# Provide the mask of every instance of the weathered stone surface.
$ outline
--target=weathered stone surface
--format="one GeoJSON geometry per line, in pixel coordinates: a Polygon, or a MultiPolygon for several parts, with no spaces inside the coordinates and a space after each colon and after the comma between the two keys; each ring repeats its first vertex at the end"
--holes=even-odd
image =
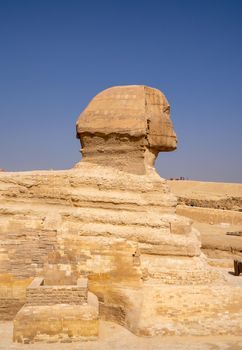
{"type": "Polygon", "coordinates": [[[177,140],[170,117],[170,107],[165,97],[159,90],[145,86],[134,85],[132,86],[120,86],[107,89],[95,96],[89,104],[81,114],[77,122],[77,137],[81,139],[83,160],[102,165],[112,166],[125,171],[138,174],[145,174],[148,166],[152,166],[159,151],[171,151],[176,149],[177,140]]]}
{"type": "Polygon", "coordinates": [[[80,284],[78,280],[76,285],[48,285],[44,284],[44,278],[35,278],[31,284],[27,287],[26,302],[27,305],[37,306],[38,305],[45,305],[43,306],[58,304],[64,304],[77,305],[87,303],[88,295],[87,279],[82,279],[85,283],[80,284]]]}
{"type": "Polygon", "coordinates": [[[94,340],[98,337],[99,321],[99,307],[97,297],[91,293],[88,293],[88,288],[87,279],[82,278],[78,280],[76,285],[64,285],[60,286],[50,285],[46,285],[44,278],[35,278],[27,288],[27,294],[26,303],[14,318],[13,341],[23,343],[31,343],[37,341],[42,341],[53,342],[57,341],[68,342],[86,340],[94,340]]]}
{"type": "Polygon", "coordinates": [[[178,205],[177,208],[177,214],[179,215],[183,215],[188,217],[199,222],[204,223],[217,224],[222,223],[230,225],[242,225],[242,212],[231,210],[214,209],[208,208],[197,207],[182,205],[178,205]]]}
{"type": "MultiPolygon", "coordinates": [[[[238,303],[238,292],[226,275],[208,265],[205,257],[201,254],[199,232],[193,227],[190,219],[175,214],[177,201],[170,191],[166,181],[158,176],[153,166],[155,158],[159,151],[171,150],[176,147],[176,139],[168,113],[168,105],[163,95],[156,90],[144,87],[131,86],[109,89],[96,97],[82,114],[77,124],[77,133],[81,140],[83,149],[83,159],[74,169],[63,171],[43,171],[16,173],[1,173],[0,178],[0,259],[3,263],[0,278],[5,278],[6,274],[14,281],[25,281],[36,276],[43,276],[48,283],[56,285],[74,284],[80,276],[88,276],[89,288],[100,300],[100,317],[118,322],[139,335],[170,334],[170,329],[176,334],[188,334],[191,324],[194,334],[204,334],[205,323],[207,328],[214,322],[213,332],[234,333],[241,331],[240,322],[242,311],[238,303]],[[228,304],[237,310],[224,324],[217,322],[217,314],[211,311],[197,313],[191,321],[198,298],[206,300],[208,293],[212,293],[211,302],[216,298],[217,310],[226,308],[228,304]],[[167,308],[160,308],[163,292],[165,300],[174,298],[173,311],[177,316],[166,316],[167,308]],[[183,305],[183,293],[202,290],[194,303],[183,305]],[[195,325],[196,317],[200,317],[201,322],[195,325]],[[213,291],[221,291],[221,299],[213,291]],[[170,327],[163,326],[168,322],[170,327]]],[[[25,317],[31,319],[34,307],[40,307],[38,314],[48,320],[49,315],[44,306],[31,306],[25,317]]],[[[4,293],[5,284],[1,284],[0,291],[3,300],[8,300],[4,293]]],[[[24,293],[22,301],[26,298],[24,293]]]]}
{"type": "Polygon", "coordinates": [[[54,342],[59,341],[63,342],[89,340],[97,339],[98,333],[98,313],[96,309],[88,304],[82,305],[76,305],[74,306],[66,304],[56,304],[49,306],[26,306],[20,310],[14,320],[13,341],[23,343],[31,343],[35,341],[54,342]]]}
{"type": "Polygon", "coordinates": [[[215,335],[230,334],[237,335],[241,334],[241,317],[242,307],[240,299],[241,291],[241,285],[234,286],[224,285],[211,285],[213,286],[204,285],[176,286],[162,285],[153,285],[151,289],[149,284],[144,291],[143,307],[141,311],[140,322],[138,329],[138,334],[150,336],[155,334],[172,335],[215,335]]]}

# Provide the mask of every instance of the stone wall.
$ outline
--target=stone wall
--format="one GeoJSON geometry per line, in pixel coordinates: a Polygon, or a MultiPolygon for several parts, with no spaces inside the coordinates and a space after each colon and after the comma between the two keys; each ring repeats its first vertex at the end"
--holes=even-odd
{"type": "Polygon", "coordinates": [[[231,210],[238,211],[242,211],[242,198],[240,197],[233,197],[218,199],[205,199],[189,198],[181,196],[179,197],[178,198],[178,204],[183,205],[194,207],[210,208],[214,209],[231,210]]]}
{"type": "Polygon", "coordinates": [[[231,210],[213,209],[209,208],[193,207],[182,205],[178,205],[176,211],[178,215],[182,215],[190,218],[196,221],[203,223],[217,224],[222,223],[227,223],[233,225],[242,225],[242,212],[231,210]]]}
{"type": "Polygon", "coordinates": [[[88,304],[82,305],[54,304],[56,305],[42,306],[25,306],[19,311],[14,320],[13,337],[13,342],[28,343],[38,342],[42,341],[46,343],[53,342],[64,342],[97,340],[99,329],[99,323],[98,310],[88,304]]]}
{"type": "Polygon", "coordinates": [[[21,280],[17,280],[9,274],[2,274],[0,277],[0,320],[12,320],[20,308],[24,305],[26,298],[26,288],[32,280],[32,278],[29,278],[21,280]]]}
{"type": "Polygon", "coordinates": [[[14,327],[13,332],[13,341],[23,343],[31,343],[36,341],[53,342],[57,341],[66,342],[86,340],[93,340],[97,338],[99,329],[99,309],[98,300],[96,296],[88,292],[87,278],[80,278],[75,285],[50,286],[44,284],[45,280],[41,277],[36,277],[27,288],[27,296],[26,303],[19,311],[15,317],[13,323],[14,327]]]}
{"type": "Polygon", "coordinates": [[[68,285],[56,286],[44,285],[44,278],[35,278],[34,280],[27,289],[26,298],[26,305],[44,305],[65,304],[69,304],[80,305],[87,302],[87,279],[82,279],[78,281],[77,285],[68,285]]]}
{"type": "Polygon", "coordinates": [[[48,255],[56,249],[57,241],[57,230],[41,230],[35,229],[35,230],[26,228],[24,229],[18,229],[16,226],[15,230],[0,233],[0,275],[3,273],[10,272],[17,279],[24,279],[35,276],[37,272],[42,270],[44,265],[47,260],[48,255]]]}
{"type": "MultiPolygon", "coordinates": [[[[53,252],[56,246],[56,231],[52,230],[41,230],[22,229],[18,230],[16,226],[15,230],[4,232],[0,232],[0,319],[5,320],[13,319],[17,312],[24,304],[26,300],[26,288],[30,283],[34,277],[38,275],[43,269],[45,263],[50,252],[53,252]]],[[[0,231],[3,230],[3,225],[0,231]]]]}

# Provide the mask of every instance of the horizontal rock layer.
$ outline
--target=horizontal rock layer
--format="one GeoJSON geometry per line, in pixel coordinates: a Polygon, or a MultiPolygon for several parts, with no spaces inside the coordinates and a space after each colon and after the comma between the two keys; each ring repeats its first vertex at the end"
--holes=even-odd
{"type": "MultiPolygon", "coordinates": [[[[35,276],[43,276],[47,283],[56,285],[75,284],[79,276],[88,276],[89,288],[100,300],[100,317],[123,324],[136,334],[151,335],[165,331],[156,320],[164,320],[165,316],[158,307],[160,297],[153,297],[154,289],[169,286],[177,302],[177,310],[179,310],[181,287],[189,288],[206,286],[222,288],[227,283],[219,271],[209,266],[200,251],[199,233],[193,228],[191,220],[175,214],[176,199],[170,192],[165,180],[161,179],[152,169],[145,175],[136,175],[82,161],[75,169],[64,171],[47,171],[16,173],[1,173],[0,178],[0,278],[1,282],[0,299],[9,307],[9,315],[13,315],[16,310],[16,301],[20,307],[26,300],[26,287],[35,276]],[[153,306],[152,312],[153,322],[148,316],[147,301],[152,294],[153,306]]],[[[6,308],[0,310],[1,318],[6,317],[6,308]]],[[[178,320],[173,319],[173,326],[178,327],[178,320]]],[[[31,319],[31,309],[26,317],[31,319]]],[[[199,326],[195,330],[199,335],[199,326]]],[[[186,334],[184,327],[181,334],[186,334]]]]}

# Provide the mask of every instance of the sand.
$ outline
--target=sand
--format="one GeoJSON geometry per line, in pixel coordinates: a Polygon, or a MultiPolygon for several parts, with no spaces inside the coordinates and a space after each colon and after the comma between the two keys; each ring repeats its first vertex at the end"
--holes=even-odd
{"type": "Polygon", "coordinates": [[[242,336],[215,336],[193,337],[168,337],[156,336],[151,338],[137,337],[126,329],[125,328],[111,322],[100,321],[100,335],[98,341],[81,342],[71,343],[52,343],[18,344],[12,343],[12,322],[0,322],[0,350],[19,350],[23,349],[30,350],[83,350],[132,350],[136,349],[145,350],[219,350],[238,350],[242,349],[242,336]]]}

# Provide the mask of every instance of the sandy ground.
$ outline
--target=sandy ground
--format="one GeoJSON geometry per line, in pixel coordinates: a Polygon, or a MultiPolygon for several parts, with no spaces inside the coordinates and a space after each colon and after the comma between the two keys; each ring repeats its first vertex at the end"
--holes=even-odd
{"type": "Polygon", "coordinates": [[[224,197],[229,197],[233,196],[238,197],[242,197],[242,183],[228,183],[216,182],[194,181],[176,181],[167,181],[173,193],[178,196],[184,196],[196,198],[202,198],[206,199],[224,197]]]}
{"type": "Polygon", "coordinates": [[[0,322],[0,350],[24,350],[46,350],[44,349],[53,350],[97,350],[132,350],[136,349],[145,350],[197,350],[242,350],[242,336],[216,336],[194,337],[164,337],[158,336],[151,338],[137,337],[124,328],[113,323],[101,321],[99,340],[95,341],[70,343],[55,343],[13,344],[11,339],[12,335],[12,322],[0,322]]]}

